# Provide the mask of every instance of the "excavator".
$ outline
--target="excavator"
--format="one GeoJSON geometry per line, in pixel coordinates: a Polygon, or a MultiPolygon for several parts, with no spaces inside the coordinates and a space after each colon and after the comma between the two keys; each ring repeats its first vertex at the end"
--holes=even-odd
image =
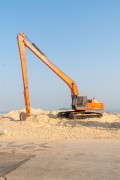
{"type": "Polygon", "coordinates": [[[28,82],[27,71],[26,58],[25,47],[26,47],[31,51],[45,64],[58,76],[67,84],[71,91],[72,103],[71,107],[72,106],[71,110],[65,111],[61,111],[57,114],[58,118],[59,118],[80,119],[96,117],[99,117],[99,119],[102,115],[103,114],[98,111],[103,110],[104,110],[104,104],[95,99],[96,98],[91,99],[87,99],[87,98],[88,97],[79,95],[78,88],[75,82],[62,71],[48,59],[46,55],[23,33],[17,35],[18,45],[20,57],[21,62],[22,74],[24,89],[24,96],[26,108],[26,112],[22,112],[20,115],[20,120],[23,121],[28,117],[31,115],[30,100],[29,95],[28,82]]]}

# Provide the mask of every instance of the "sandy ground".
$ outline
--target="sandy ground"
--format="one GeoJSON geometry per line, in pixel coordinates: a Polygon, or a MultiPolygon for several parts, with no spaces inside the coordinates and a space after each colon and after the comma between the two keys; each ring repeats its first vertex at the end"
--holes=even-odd
{"type": "Polygon", "coordinates": [[[0,114],[0,153],[3,160],[4,164],[0,160],[0,175],[3,180],[3,175],[8,179],[14,180],[23,179],[41,179],[81,179],[91,179],[91,180],[95,179],[102,180],[100,179],[110,180],[114,179],[119,180],[120,174],[120,155],[119,151],[120,147],[120,113],[103,113],[103,116],[100,118],[95,118],[76,120],[65,119],[61,119],[57,118],[57,113],[60,111],[44,111],[40,109],[32,109],[32,116],[26,119],[26,121],[20,121],[19,117],[20,113],[25,111],[25,109],[19,110],[12,111],[6,114],[0,114]],[[36,155],[28,161],[23,160],[21,166],[21,159],[17,165],[12,161],[12,157],[17,154],[30,155],[36,155]],[[6,159],[6,153],[10,153],[10,158],[7,159],[9,163],[5,160],[4,162],[4,156],[6,159]],[[14,166],[8,166],[12,162],[14,166]]]}
{"type": "Polygon", "coordinates": [[[32,116],[27,118],[26,121],[20,121],[19,118],[20,112],[26,111],[24,109],[22,110],[18,110],[12,111],[6,114],[0,114],[0,141],[8,140],[10,141],[14,140],[15,141],[21,140],[28,141],[39,140],[53,142],[65,140],[89,139],[120,139],[120,113],[103,113],[103,117],[99,118],[94,118],[77,120],[61,119],[57,118],[57,115],[58,111],[44,111],[40,109],[32,109],[32,116]]]}

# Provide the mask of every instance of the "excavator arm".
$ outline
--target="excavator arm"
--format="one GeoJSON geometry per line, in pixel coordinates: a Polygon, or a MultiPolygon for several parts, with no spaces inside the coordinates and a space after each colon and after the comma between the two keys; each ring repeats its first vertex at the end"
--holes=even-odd
{"type": "MultiPolygon", "coordinates": [[[[54,72],[68,85],[71,90],[71,93],[74,95],[78,95],[78,90],[77,86],[74,81],[70,78],[63,72],[50,61],[43,52],[39,49],[38,48],[34,43],[31,43],[25,39],[25,34],[23,33],[18,35],[18,42],[20,54],[21,61],[22,65],[22,69],[26,69],[26,65],[25,61],[26,63],[25,52],[25,46],[33,52],[38,58],[42,60],[43,64],[44,63],[54,72]]],[[[27,76],[25,76],[25,79],[27,79],[27,76]]],[[[24,71],[23,76],[24,78],[24,75],[25,71],[24,71]]]]}
{"type": "Polygon", "coordinates": [[[20,34],[19,33],[17,37],[18,41],[18,44],[20,56],[21,62],[22,73],[24,89],[24,96],[26,108],[26,113],[23,115],[22,113],[20,117],[22,121],[22,119],[26,119],[26,117],[31,115],[30,108],[30,103],[28,85],[28,80],[27,73],[26,60],[25,47],[26,47],[31,51],[45,64],[65,82],[69,87],[71,91],[72,99],[72,109],[77,111],[81,111],[82,112],[86,110],[93,110],[91,109],[101,110],[104,108],[102,103],[98,102],[97,103],[92,101],[93,100],[87,100],[87,97],[85,96],[80,96],[78,90],[77,86],[74,81],[70,78],[56,66],[52,63],[40,49],[26,37],[24,33],[20,34]]]}

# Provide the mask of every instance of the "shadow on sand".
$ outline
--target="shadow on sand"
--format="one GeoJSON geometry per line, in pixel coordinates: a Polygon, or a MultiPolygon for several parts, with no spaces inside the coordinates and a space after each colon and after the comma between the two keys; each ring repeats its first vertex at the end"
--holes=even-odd
{"type": "Polygon", "coordinates": [[[69,126],[74,127],[78,125],[89,127],[101,127],[107,129],[112,129],[110,128],[114,129],[112,128],[116,129],[120,128],[120,122],[111,122],[113,123],[105,122],[91,121],[87,121],[73,120],[68,120],[67,122],[63,122],[64,127],[65,126],[69,126]]]}
{"type": "Polygon", "coordinates": [[[5,117],[1,117],[4,119],[10,120],[11,121],[20,122],[20,119],[15,119],[11,117],[7,116],[5,117]]]}

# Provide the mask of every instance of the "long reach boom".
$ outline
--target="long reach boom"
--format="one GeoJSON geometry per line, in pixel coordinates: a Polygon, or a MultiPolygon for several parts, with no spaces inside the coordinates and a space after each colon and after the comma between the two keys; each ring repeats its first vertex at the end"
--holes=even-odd
{"type": "Polygon", "coordinates": [[[22,113],[20,114],[20,118],[21,120],[25,120],[27,117],[31,115],[30,106],[30,100],[29,96],[28,83],[26,59],[25,47],[26,47],[30,50],[45,64],[58,76],[68,85],[71,91],[72,101],[72,111],[60,112],[58,115],[58,117],[77,118],[96,117],[101,117],[102,114],[101,113],[89,112],[85,112],[88,110],[102,110],[104,109],[104,105],[95,99],[89,100],[88,101],[86,96],[80,96],[78,90],[76,83],[70,78],[62,71],[50,61],[42,51],[33,43],[26,37],[24,33],[20,34],[19,33],[17,37],[18,41],[19,53],[20,54],[22,73],[24,89],[24,96],[26,108],[26,113],[22,113]]]}

